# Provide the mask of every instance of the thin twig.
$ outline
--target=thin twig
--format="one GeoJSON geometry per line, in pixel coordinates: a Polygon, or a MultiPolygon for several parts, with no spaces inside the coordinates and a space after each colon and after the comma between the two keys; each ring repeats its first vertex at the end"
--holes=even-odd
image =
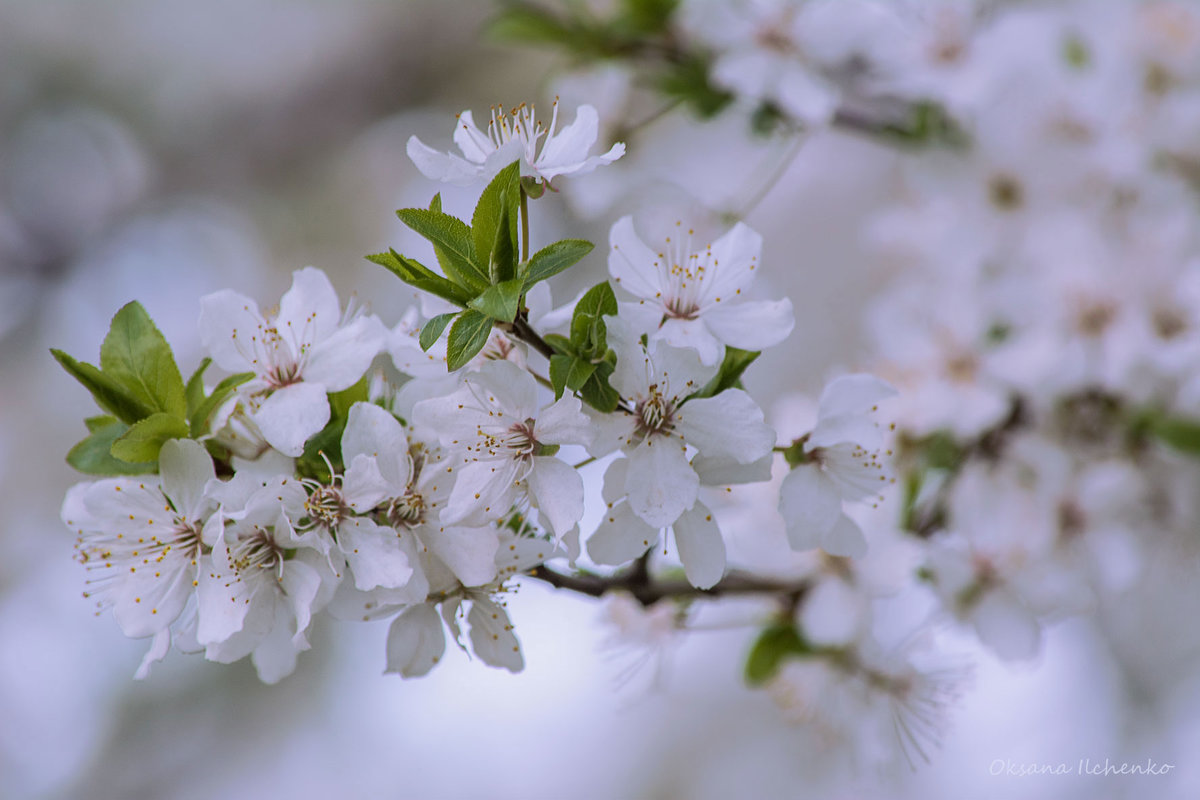
{"type": "Polygon", "coordinates": [[[700,589],[683,580],[657,580],[650,574],[642,558],[628,569],[608,577],[580,573],[574,574],[562,573],[543,565],[530,570],[527,574],[553,586],[593,597],[601,597],[612,590],[629,592],[645,608],[663,599],[699,599],[733,595],[760,595],[781,597],[789,607],[795,607],[811,585],[809,580],[790,581],[769,579],[738,571],[732,571],[710,589],[700,589]]]}

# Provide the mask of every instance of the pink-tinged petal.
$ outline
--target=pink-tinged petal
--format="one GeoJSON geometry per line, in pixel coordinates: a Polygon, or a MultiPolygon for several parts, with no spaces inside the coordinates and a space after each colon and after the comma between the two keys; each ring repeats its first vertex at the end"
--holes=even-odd
{"type": "Polygon", "coordinates": [[[608,509],[601,521],[587,541],[587,551],[592,560],[599,564],[614,565],[624,564],[640,556],[656,543],[660,534],[659,530],[648,525],[636,516],[628,503],[622,502],[608,509]]]}
{"type": "Polygon", "coordinates": [[[136,680],[142,680],[148,677],[152,664],[162,661],[169,650],[171,642],[171,633],[167,628],[154,635],[149,651],[145,655],[134,676],[136,680]]]}
{"type": "Polygon", "coordinates": [[[474,122],[471,110],[467,109],[458,115],[452,136],[453,140],[468,161],[482,164],[496,148],[484,131],[474,122]]]}
{"type": "Polygon", "coordinates": [[[199,324],[201,342],[216,364],[223,369],[233,373],[261,370],[255,362],[255,341],[261,342],[265,323],[254,300],[231,290],[223,290],[200,298],[201,309],[199,324]]]}
{"type": "Polygon", "coordinates": [[[729,231],[712,243],[710,247],[711,258],[709,262],[710,271],[705,275],[702,287],[701,305],[708,306],[719,297],[723,303],[733,298],[751,282],[758,267],[762,246],[762,236],[740,221],[729,231]]]}
{"type": "Polygon", "coordinates": [[[513,673],[520,672],[524,665],[523,658],[509,618],[504,608],[482,597],[474,596],[472,600],[472,607],[467,616],[472,649],[476,656],[490,666],[504,668],[513,673]]]}
{"type": "Polygon", "coordinates": [[[548,180],[558,174],[563,174],[562,168],[578,165],[586,160],[588,152],[598,137],[599,125],[599,117],[595,108],[587,103],[578,107],[574,121],[556,132],[550,132],[534,165],[548,180]]]}
{"type": "Polygon", "coordinates": [[[331,392],[345,390],[360,380],[375,357],[384,347],[388,331],[375,316],[361,316],[312,343],[308,359],[303,368],[304,380],[321,383],[331,392]]]}
{"type": "Polygon", "coordinates": [[[338,528],[339,547],[354,575],[356,589],[366,591],[377,587],[396,588],[404,586],[414,573],[394,529],[380,526],[365,517],[356,517],[342,521],[338,528]]]}
{"type": "Polygon", "coordinates": [[[701,363],[706,366],[717,366],[724,356],[724,347],[722,341],[712,335],[705,319],[690,319],[668,318],[661,325],[657,333],[653,333],[651,338],[665,342],[673,347],[690,349],[695,351],[701,363]]]}
{"type": "Polygon", "coordinates": [[[752,463],[771,452],[777,438],[774,430],[763,421],[763,413],[746,392],[738,389],[728,389],[713,397],[690,400],[676,412],[676,429],[688,443],[694,446],[703,454],[710,457],[729,457],[740,463],[752,463]]]}
{"type": "Polygon", "coordinates": [[[822,392],[819,402],[818,419],[842,415],[869,413],[880,402],[897,394],[894,387],[873,375],[860,373],[841,376],[828,384],[822,392]]]}
{"type": "Polygon", "coordinates": [[[203,494],[207,483],[215,478],[215,471],[212,459],[204,446],[193,440],[172,439],[163,444],[159,457],[160,471],[164,492],[172,501],[177,512],[189,520],[196,521],[210,504],[203,494]]]}
{"type": "Polygon", "coordinates": [[[839,517],[833,526],[822,536],[821,548],[831,555],[852,558],[861,558],[866,555],[868,548],[866,539],[859,525],[843,513],[839,517]]]}
{"type": "Polygon", "coordinates": [[[1037,619],[1018,596],[1007,588],[999,587],[986,592],[969,614],[981,641],[990,648],[1002,659],[1007,661],[1028,659],[1037,654],[1040,646],[1040,626],[1037,619]]]}
{"type": "Polygon", "coordinates": [[[699,479],[688,461],[682,441],[674,437],[653,436],[642,443],[630,454],[626,484],[628,499],[633,511],[651,527],[662,528],[670,526],[684,510],[692,507],[698,495],[699,479]]]}
{"type": "Polygon", "coordinates": [[[406,151],[409,157],[424,176],[430,180],[448,182],[458,185],[465,186],[475,182],[481,175],[481,165],[472,163],[454,155],[436,151],[421,142],[415,135],[408,139],[406,151]]]}
{"type": "Polygon", "coordinates": [[[293,351],[298,352],[300,343],[313,344],[320,343],[338,328],[342,314],[336,291],[323,271],[311,266],[293,272],[292,285],[280,300],[279,312],[275,319],[275,325],[282,340],[294,344],[293,351]]]}
{"type": "Polygon", "coordinates": [[[358,402],[351,407],[341,443],[344,464],[351,464],[360,455],[368,456],[376,461],[380,475],[400,492],[408,484],[411,468],[408,439],[403,427],[391,412],[372,403],[358,402]]]}
{"type": "Polygon", "coordinates": [[[444,563],[465,586],[479,586],[491,582],[496,576],[496,557],[500,544],[495,530],[489,527],[461,527],[453,526],[437,527],[429,526],[420,533],[422,542],[444,563]]]}
{"type": "Polygon", "coordinates": [[[693,508],[683,513],[673,526],[675,539],[688,581],[697,588],[706,589],[716,584],[723,577],[726,561],[726,548],[719,529],[710,510],[698,501],[693,508]]]}
{"type": "Polygon", "coordinates": [[[544,516],[556,537],[560,537],[581,519],[584,509],[584,489],[582,479],[577,471],[554,456],[534,457],[534,465],[528,477],[529,491],[540,515],[544,516]]]}
{"type": "Polygon", "coordinates": [[[297,457],[303,453],[305,442],[321,430],[329,420],[330,412],[325,389],[321,384],[302,382],[281,388],[272,393],[254,415],[254,420],[268,443],[277,450],[288,456],[297,457]]]}
{"type": "Polygon", "coordinates": [[[786,298],[776,301],[755,301],[730,304],[723,298],[704,312],[702,319],[715,338],[728,345],[751,351],[760,351],[784,341],[794,328],[794,316],[791,300],[786,298]]]}
{"type": "MultiPolygon", "coordinates": [[[[631,216],[625,216],[618,220],[611,229],[609,238],[610,250],[608,261],[609,272],[616,284],[638,297],[651,301],[659,301],[661,294],[659,274],[664,258],[644,243],[637,234],[631,216]]],[[[656,310],[661,317],[661,306],[656,310]]]]}
{"type": "Polygon", "coordinates": [[[816,465],[800,465],[790,471],[785,477],[780,489],[780,512],[784,519],[789,542],[794,550],[810,550],[822,545],[825,534],[834,527],[842,513],[840,495],[836,487],[816,465]]]}
{"type": "Polygon", "coordinates": [[[442,621],[433,607],[425,603],[407,609],[396,617],[389,628],[386,647],[386,664],[385,673],[398,673],[405,678],[425,676],[440,660],[445,651],[445,635],[442,621]]]}
{"type": "Polygon", "coordinates": [[[593,436],[589,419],[583,414],[581,400],[571,395],[564,396],[539,413],[534,425],[534,437],[539,443],[565,445],[570,444],[586,446],[591,443],[593,436]]]}

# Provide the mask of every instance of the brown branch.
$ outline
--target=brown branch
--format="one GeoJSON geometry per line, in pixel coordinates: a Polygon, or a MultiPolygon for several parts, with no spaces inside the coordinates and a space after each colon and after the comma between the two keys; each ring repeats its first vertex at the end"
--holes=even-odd
{"type": "Polygon", "coordinates": [[[656,580],[639,561],[627,570],[608,576],[562,573],[542,565],[531,570],[526,574],[556,587],[598,598],[612,591],[626,591],[645,607],[665,599],[699,599],[733,595],[760,595],[779,596],[790,607],[795,607],[812,584],[808,579],[790,581],[770,579],[739,571],[732,571],[710,589],[700,589],[683,580],[656,580]]]}
{"type": "Polygon", "coordinates": [[[549,360],[556,353],[543,338],[534,331],[523,314],[518,314],[512,325],[512,333],[519,339],[530,345],[541,354],[549,360]]]}

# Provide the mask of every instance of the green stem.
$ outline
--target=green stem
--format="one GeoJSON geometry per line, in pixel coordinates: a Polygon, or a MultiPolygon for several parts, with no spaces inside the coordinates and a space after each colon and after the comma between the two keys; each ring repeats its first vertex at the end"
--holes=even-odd
{"type": "Polygon", "coordinates": [[[529,240],[528,195],[523,186],[520,191],[520,212],[519,212],[521,228],[521,258],[522,262],[528,261],[529,255],[529,240]]]}

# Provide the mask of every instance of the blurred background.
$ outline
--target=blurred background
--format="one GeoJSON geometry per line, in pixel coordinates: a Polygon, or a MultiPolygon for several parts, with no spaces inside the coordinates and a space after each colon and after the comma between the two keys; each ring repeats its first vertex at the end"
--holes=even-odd
{"type": "MultiPolygon", "coordinates": [[[[58,506],[76,476],[62,460],[91,412],[91,399],[48,356],[50,346],[93,361],[112,314],[130,299],[140,299],[168,338],[185,373],[201,358],[196,325],[201,295],[228,287],[270,304],[288,287],[290,270],[311,264],[326,270],[343,296],[354,293],[391,326],[412,301],[397,281],[361,257],[389,246],[418,251],[391,211],[443,191],[448,211],[470,209],[473,194],[428,183],[403,154],[409,135],[446,150],[454,112],[563,96],[567,112],[599,84],[556,83],[546,54],[488,43],[479,33],[493,9],[489,2],[240,0],[126,0],[102,4],[73,0],[0,0],[0,467],[4,500],[0,531],[0,796],[9,798],[200,798],[204,797],[495,798],[960,797],[995,798],[1193,797],[1199,795],[1200,699],[1195,676],[1173,675],[1171,693],[1156,692],[1146,652],[1116,652],[1087,617],[1052,626],[1034,663],[1002,666],[967,637],[953,643],[975,663],[974,682],[931,764],[887,773],[811,769],[826,753],[819,733],[787,722],[769,698],[740,684],[749,631],[720,623],[673,643],[628,681],[625,669],[640,657],[615,646],[603,605],[526,581],[509,603],[528,665],[520,676],[489,669],[456,652],[426,679],[383,677],[385,622],[353,626],[324,619],[295,674],[275,687],[260,684],[248,662],[227,667],[173,654],[142,683],[131,680],[146,645],[125,639],[110,619],[94,617],[58,506]],[[992,775],[994,761],[1070,762],[1106,759],[1176,763],[1170,778],[1005,777],[992,775]]],[[[721,158],[639,202],[686,206],[688,193],[707,193],[706,204],[734,210],[754,201],[747,220],[766,237],[763,296],[786,290],[795,302],[798,324],[789,342],[764,357],[749,386],[767,408],[786,388],[817,392],[831,370],[863,365],[862,312],[883,272],[862,241],[863,223],[896,191],[896,156],[878,145],[834,131],[814,136],[795,160],[778,144],[679,115],[656,123],[655,137],[628,136],[630,167],[666,175],[685,161],[676,143],[721,148],[721,158]]],[[[568,234],[603,243],[613,219],[636,208],[611,208],[612,189],[600,173],[536,204],[534,241],[568,234]]],[[[560,303],[606,274],[603,258],[595,254],[553,287],[560,303]]]]}

